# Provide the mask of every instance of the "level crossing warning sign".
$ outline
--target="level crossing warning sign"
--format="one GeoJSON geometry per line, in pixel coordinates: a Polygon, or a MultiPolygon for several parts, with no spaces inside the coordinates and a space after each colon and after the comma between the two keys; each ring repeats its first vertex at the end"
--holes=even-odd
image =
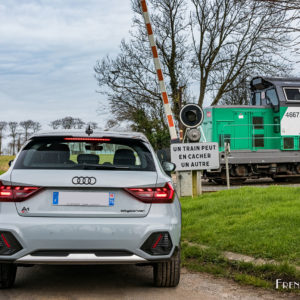
{"type": "Polygon", "coordinates": [[[201,143],[171,144],[171,161],[176,164],[176,171],[184,171],[201,170],[218,169],[220,165],[219,158],[219,150],[218,143],[212,143],[201,143]]]}

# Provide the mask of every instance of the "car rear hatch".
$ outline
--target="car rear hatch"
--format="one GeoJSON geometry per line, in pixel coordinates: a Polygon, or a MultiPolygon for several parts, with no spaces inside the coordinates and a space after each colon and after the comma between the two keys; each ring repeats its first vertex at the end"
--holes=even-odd
{"type": "Polygon", "coordinates": [[[157,172],[143,172],[100,170],[82,170],[78,171],[64,170],[13,170],[11,176],[12,185],[16,187],[40,187],[41,189],[34,193],[30,198],[20,202],[16,202],[16,208],[20,216],[29,217],[40,217],[44,216],[51,217],[144,217],[148,214],[151,204],[143,203],[124,190],[127,187],[138,187],[142,186],[151,187],[155,186],[157,179],[157,172]]]}
{"type": "MultiPolygon", "coordinates": [[[[18,213],[23,216],[73,217],[143,217],[148,214],[151,204],[145,203],[126,191],[125,188],[155,187],[157,182],[157,174],[151,150],[146,142],[138,138],[109,137],[63,136],[39,136],[33,138],[22,150],[15,163],[11,174],[12,192],[18,213]]],[[[9,186],[6,193],[10,195],[9,186]]]]}

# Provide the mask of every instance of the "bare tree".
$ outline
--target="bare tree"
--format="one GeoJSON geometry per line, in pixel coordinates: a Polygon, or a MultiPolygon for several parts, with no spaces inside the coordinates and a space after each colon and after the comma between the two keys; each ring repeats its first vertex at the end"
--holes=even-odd
{"type": "Polygon", "coordinates": [[[282,10],[282,9],[287,10],[299,10],[300,8],[300,4],[299,0],[255,0],[255,1],[269,4],[270,6],[275,7],[282,10]]]}
{"type": "Polygon", "coordinates": [[[61,123],[61,120],[59,119],[57,120],[53,120],[55,121],[50,122],[49,126],[53,129],[56,130],[60,127],[61,123]]]}
{"type": "MultiPolygon", "coordinates": [[[[169,141],[169,134],[164,114],[158,81],[152,58],[152,54],[140,8],[140,1],[134,0],[131,5],[135,13],[130,42],[122,40],[120,48],[120,53],[114,60],[108,57],[99,61],[95,67],[96,78],[100,87],[110,87],[103,92],[107,95],[113,115],[118,122],[124,121],[130,123],[132,129],[144,132],[155,147],[165,146],[169,141]]],[[[157,44],[162,60],[167,85],[167,89],[171,99],[176,119],[181,106],[188,96],[189,70],[187,33],[188,20],[186,16],[186,0],[150,0],[152,22],[157,40],[157,44]]],[[[108,126],[113,127],[117,122],[109,121],[108,126]]]]}
{"type": "Polygon", "coordinates": [[[16,143],[17,135],[18,123],[16,122],[9,122],[8,125],[10,132],[9,136],[12,138],[11,147],[12,152],[11,150],[12,155],[15,155],[16,153],[16,143]]]}
{"type": "Polygon", "coordinates": [[[16,150],[17,154],[20,150],[22,146],[26,140],[23,140],[22,137],[23,133],[19,131],[18,131],[16,135],[16,147],[17,149],[16,148],[17,152],[16,150]]]}
{"type": "Polygon", "coordinates": [[[9,142],[8,147],[7,146],[8,152],[6,152],[10,154],[8,155],[15,155],[13,154],[15,150],[14,151],[14,146],[12,142],[9,142]]]}
{"type": "Polygon", "coordinates": [[[77,118],[74,118],[69,116],[62,119],[61,120],[61,127],[64,129],[81,129],[84,125],[85,124],[81,119],[77,118]]]}
{"type": "MultiPolygon", "coordinates": [[[[283,55],[291,41],[289,34],[293,29],[294,13],[271,6],[256,0],[149,0],[151,17],[166,78],[168,93],[171,97],[173,112],[178,121],[179,108],[187,101],[194,102],[190,87],[192,83],[199,85],[197,101],[202,107],[205,99],[210,105],[217,105],[223,97],[227,97],[236,89],[241,89],[250,76],[263,75],[287,75],[291,69],[291,64],[283,55]]],[[[132,4],[135,15],[130,41],[121,41],[120,54],[114,59],[108,57],[99,61],[95,66],[96,78],[103,94],[107,94],[111,110],[115,118],[109,121],[108,126],[114,126],[120,122],[126,122],[130,124],[132,129],[144,132],[156,148],[161,146],[163,140],[164,146],[168,141],[168,132],[155,71],[152,60],[152,55],[140,10],[139,1],[133,0],[132,4]]]]}
{"type": "Polygon", "coordinates": [[[62,129],[72,129],[74,127],[75,123],[75,121],[73,117],[66,117],[62,119],[61,120],[61,125],[62,129]]]}
{"type": "Polygon", "coordinates": [[[26,120],[28,121],[23,121],[19,123],[20,127],[22,127],[24,131],[24,140],[27,141],[29,136],[29,133],[30,129],[33,129],[33,127],[35,123],[35,122],[31,120],[26,120]]]}
{"type": "Polygon", "coordinates": [[[0,155],[2,155],[2,146],[3,132],[5,131],[7,126],[7,122],[3,121],[0,121],[0,155]]]}
{"type": "Polygon", "coordinates": [[[37,133],[38,132],[42,129],[42,124],[41,126],[40,122],[34,122],[32,129],[33,129],[33,133],[37,133]]]}
{"type": "Polygon", "coordinates": [[[242,75],[255,74],[275,74],[280,75],[289,70],[280,58],[283,51],[290,40],[288,35],[289,27],[292,21],[286,11],[280,11],[271,7],[267,7],[256,1],[208,0],[191,0],[194,6],[194,11],[191,18],[192,24],[193,47],[194,53],[193,62],[196,71],[195,78],[200,84],[198,102],[202,107],[205,98],[209,95],[212,99],[211,104],[216,105],[221,99],[223,95],[237,88],[245,79],[242,75]]]}
{"type": "Polygon", "coordinates": [[[49,125],[54,129],[58,129],[60,128],[68,130],[69,129],[82,129],[85,124],[86,123],[79,118],[74,118],[70,116],[68,116],[54,121],[52,121],[49,125]]]}
{"type": "Polygon", "coordinates": [[[73,124],[74,129],[82,129],[84,127],[85,123],[86,122],[84,122],[79,118],[74,118],[74,126],[73,124]]]}
{"type": "Polygon", "coordinates": [[[88,125],[92,128],[90,129],[98,129],[98,123],[94,122],[88,122],[87,125],[88,125]]]}
{"type": "Polygon", "coordinates": [[[229,92],[224,94],[220,102],[221,105],[249,105],[250,103],[251,96],[251,92],[249,88],[249,81],[247,80],[247,76],[244,76],[243,74],[237,78],[238,85],[235,85],[235,88],[230,90],[229,92]]]}

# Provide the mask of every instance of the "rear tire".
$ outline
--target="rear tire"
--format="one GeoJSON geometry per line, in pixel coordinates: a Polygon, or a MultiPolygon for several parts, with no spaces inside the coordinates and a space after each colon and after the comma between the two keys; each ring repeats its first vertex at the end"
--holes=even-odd
{"type": "Polygon", "coordinates": [[[3,289],[12,288],[14,284],[16,277],[17,266],[15,264],[1,263],[0,266],[0,289],[3,289]]]}
{"type": "Polygon", "coordinates": [[[154,285],[157,287],[175,287],[179,284],[180,278],[180,250],[178,249],[169,261],[158,263],[155,264],[153,269],[154,281],[154,285]]]}

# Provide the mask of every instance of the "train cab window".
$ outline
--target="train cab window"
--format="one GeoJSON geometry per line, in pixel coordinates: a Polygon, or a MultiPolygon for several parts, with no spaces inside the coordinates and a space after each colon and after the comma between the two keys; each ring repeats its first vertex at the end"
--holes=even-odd
{"type": "Polygon", "coordinates": [[[254,129],[264,129],[263,122],[263,117],[253,117],[252,121],[254,126],[254,129]]]}
{"type": "Polygon", "coordinates": [[[273,106],[277,106],[279,103],[279,102],[276,91],[274,90],[276,89],[269,89],[271,90],[267,90],[266,93],[267,99],[269,99],[273,105],[273,106]]]}
{"type": "Polygon", "coordinates": [[[254,147],[264,147],[264,135],[254,135],[254,147]]]}
{"type": "Polygon", "coordinates": [[[252,105],[255,106],[260,106],[261,104],[261,92],[255,92],[253,95],[252,101],[252,105]]]}
{"type": "Polygon", "coordinates": [[[284,88],[284,90],[287,101],[298,101],[296,102],[300,101],[300,87],[298,88],[284,88]]]}
{"type": "Polygon", "coordinates": [[[284,144],[283,142],[284,146],[283,144],[284,147],[282,148],[287,149],[294,149],[294,138],[292,137],[285,137],[283,140],[284,144]]]}

